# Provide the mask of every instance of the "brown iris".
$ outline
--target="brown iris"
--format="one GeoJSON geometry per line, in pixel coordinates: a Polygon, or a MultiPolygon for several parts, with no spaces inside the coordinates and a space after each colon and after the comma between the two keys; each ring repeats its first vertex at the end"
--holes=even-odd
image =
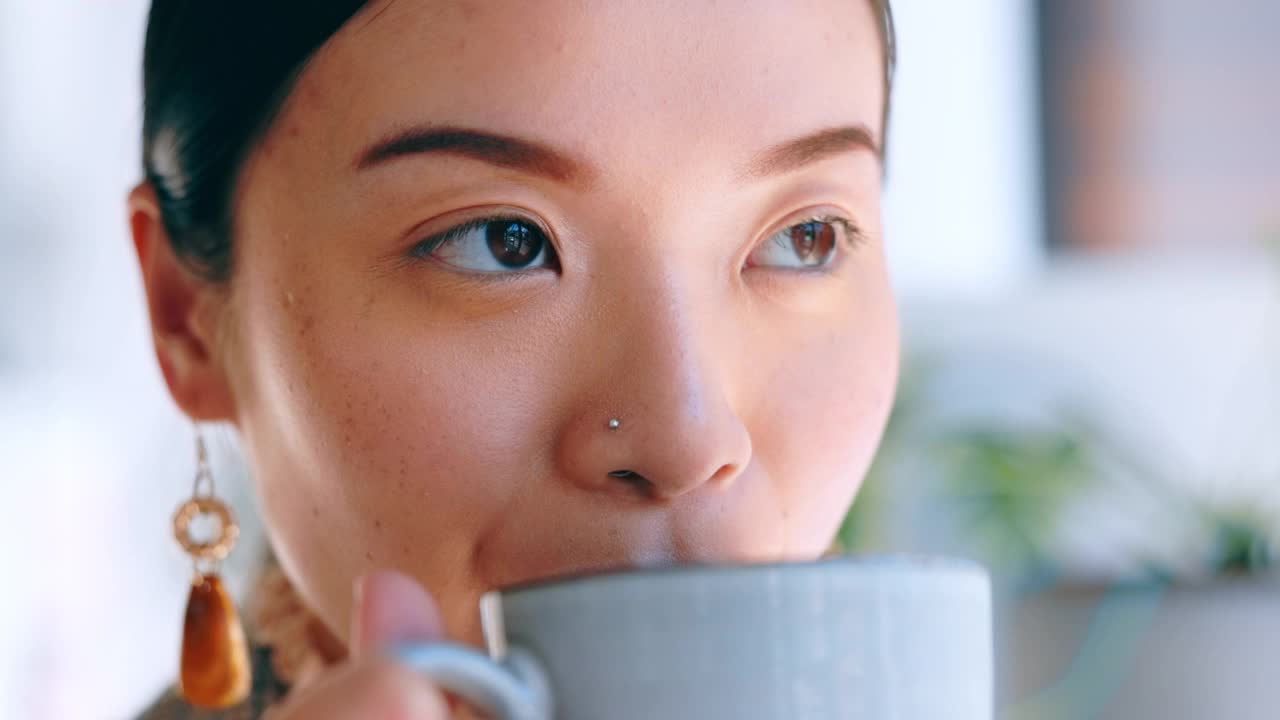
{"type": "Polygon", "coordinates": [[[537,228],[528,223],[516,220],[505,220],[489,222],[485,228],[485,236],[490,251],[495,259],[504,267],[517,269],[526,267],[540,256],[546,242],[544,234],[537,228]]]}
{"type": "Polygon", "coordinates": [[[821,221],[809,221],[792,226],[789,230],[789,234],[792,245],[797,257],[803,266],[822,266],[828,261],[835,247],[837,239],[837,232],[833,223],[821,221]]]}

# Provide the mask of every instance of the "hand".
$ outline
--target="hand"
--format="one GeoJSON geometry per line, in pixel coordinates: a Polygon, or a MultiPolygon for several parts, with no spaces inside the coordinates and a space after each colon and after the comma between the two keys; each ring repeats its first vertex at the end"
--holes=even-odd
{"type": "Polygon", "coordinates": [[[300,690],[283,705],[264,715],[269,720],[448,720],[452,717],[447,699],[439,688],[417,673],[382,656],[381,651],[395,642],[440,640],[444,636],[443,623],[433,599],[414,580],[395,572],[377,572],[364,577],[357,583],[350,637],[351,658],[300,690]]]}

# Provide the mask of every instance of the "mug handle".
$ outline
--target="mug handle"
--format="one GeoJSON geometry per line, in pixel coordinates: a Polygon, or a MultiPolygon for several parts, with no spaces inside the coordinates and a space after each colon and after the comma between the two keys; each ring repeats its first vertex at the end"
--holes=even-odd
{"type": "Polygon", "coordinates": [[[530,652],[518,646],[511,646],[506,657],[500,663],[469,647],[451,643],[434,643],[408,643],[395,646],[390,650],[393,658],[428,677],[445,689],[458,695],[496,720],[552,720],[552,707],[550,687],[543,664],[530,652]]]}

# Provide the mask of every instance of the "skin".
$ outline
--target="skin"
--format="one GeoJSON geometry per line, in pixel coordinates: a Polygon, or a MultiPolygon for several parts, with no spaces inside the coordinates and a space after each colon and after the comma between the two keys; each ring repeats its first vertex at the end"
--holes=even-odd
{"type": "Polygon", "coordinates": [[[171,254],[149,187],[131,195],[131,220],[150,306],[157,355],[175,402],[193,419],[233,422],[243,440],[273,547],[307,604],[348,643],[353,579],[379,568],[394,568],[424,584],[438,602],[443,633],[480,644],[476,600],[494,587],[573,572],[683,562],[815,559],[828,546],[873,456],[892,402],[898,363],[897,323],[884,260],[880,217],[881,165],[876,151],[850,141],[812,161],[760,176],[773,147],[825,129],[858,125],[879,139],[883,98],[880,42],[869,3],[834,0],[735,3],[732,12],[712,1],[432,3],[375,2],[322,47],[242,171],[235,195],[235,272],[225,285],[201,281],[171,254]],[[498,208],[547,227],[560,266],[504,276],[478,275],[412,252],[418,241],[498,208]],[[425,122],[520,136],[572,156],[583,172],[539,174],[451,152],[418,153],[359,168],[362,151],[399,130],[425,122]],[[778,231],[815,215],[844,217],[860,229],[825,273],[761,265],[761,248],[778,231]],[[644,480],[611,478],[615,470],[632,470],[644,480]]]}

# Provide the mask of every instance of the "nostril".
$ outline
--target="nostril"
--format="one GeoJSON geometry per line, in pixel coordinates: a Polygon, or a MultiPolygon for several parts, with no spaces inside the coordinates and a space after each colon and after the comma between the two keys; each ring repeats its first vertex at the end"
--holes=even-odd
{"type": "Polygon", "coordinates": [[[607,473],[609,477],[622,480],[636,489],[646,493],[652,492],[652,484],[645,477],[640,474],[630,470],[623,469],[611,471],[607,473]]]}

